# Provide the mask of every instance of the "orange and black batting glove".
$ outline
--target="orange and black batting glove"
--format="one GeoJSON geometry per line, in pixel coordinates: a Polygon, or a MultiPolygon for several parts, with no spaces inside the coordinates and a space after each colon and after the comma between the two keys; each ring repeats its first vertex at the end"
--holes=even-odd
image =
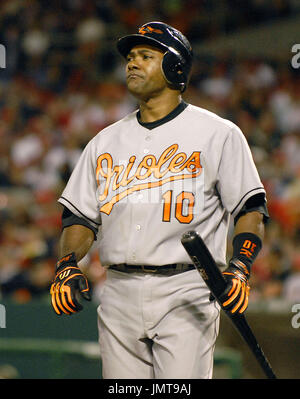
{"type": "Polygon", "coordinates": [[[228,268],[223,272],[223,275],[228,284],[225,292],[221,295],[219,299],[221,303],[224,310],[229,311],[233,314],[237,312],[241,314],[245,311],[248,305],[248,301],[250,288],[249,281],[250,274],[247,269],[246,265],[245,265],[240,261],[236,259],[232,259],[229,264],[228,268]]]}
{"type": "Polygon", "coordinates": [[[77,265],[76,257],[74,251],[59,260],[56,265],[56,273],[50,289],[52,306],[56,314],[60,315],[63,314],[71,315],[83,309],[83,308],[78,299],[78,295],[86,300],[90,301],[91,299],[88,281],[77,265]]]}
{"type": "Polygon", "coordinates": [[[228,283],[227,287],[219,298],[219,300],[224,310],[228,311],[233,314],[240,314],[244,313],[248,306],[250,287],[249,283],[250,273],[250,269],[262,246],[262,242],[258,236],[252,233],[240,233],[234,237],[233,244],[233,256],[229,263],[228,268],[222,273],[225,279],[228,283]]]}

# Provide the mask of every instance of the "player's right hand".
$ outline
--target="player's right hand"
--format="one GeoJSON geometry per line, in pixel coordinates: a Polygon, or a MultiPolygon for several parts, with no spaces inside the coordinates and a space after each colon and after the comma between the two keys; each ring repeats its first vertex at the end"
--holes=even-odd
{"type": "Polygon", "coordinates": [[[249,272],[245,264],[238,259],[232,259],[229,264],[228,268],[222,273],[224,277],[228,284],[225,292],[221,295],[219,299],[221,303],[224,310],[229,311],[233,314],[237,313],[241,314],[244,313],[247,308],[248,304],[248,300],[250,288],[249,281],[249,272]]]}
{"type": "Polygon", "coordinates": [[[72,253],[60,259],[57,265],[56,273],[52,284],[50,290],[52,306],[56,314],[61,315],[62,313],[70,315],[84,309],[76,297],[78,293],[86,300],[90,301],[91,299],[88,281],[77,265],[76,257],[74,251],[72,253]]]}

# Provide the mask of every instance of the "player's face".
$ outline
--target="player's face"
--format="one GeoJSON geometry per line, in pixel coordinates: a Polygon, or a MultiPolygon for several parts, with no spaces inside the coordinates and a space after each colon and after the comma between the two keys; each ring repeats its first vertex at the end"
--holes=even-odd
{"type": "Polygon", "coordinates": [[[167,83],[162,73],[161,67],[163,56],[163,52],[160,50],[154,47],[146,45],[139,45],[134,47],[133,47],[127,57],[126,78],[128,90],[135,96],[145,100],[158,95],[167,87],[167,83]]]}

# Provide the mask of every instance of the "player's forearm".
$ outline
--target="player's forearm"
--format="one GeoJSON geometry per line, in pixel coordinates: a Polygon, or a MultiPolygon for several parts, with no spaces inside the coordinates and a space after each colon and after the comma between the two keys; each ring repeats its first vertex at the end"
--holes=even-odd
{"type": "Polygon", "coordinates": [[[244,266],[246,266],[247,270],[247,275],[249,275],[250,269],[258,254],[261,249],[264,235],[264,228],[263,215],[256,211],[247,213],[239,218],[237,222],[235,227],[233,240],[232,244],[233,248],[233,255],[230,263],[237,265],[237,261],[241,265],[240,260],[244,266]]]}
{"type": "Polygon", "coordinates": [[[263,216],[261,213],[254,211],[255,212],[251,212],[247,213],[239,218],[235,226],[234,232],[234,236],[238,235],[238,234],[246,232],[248,233],[252,233],[256,235],[262,240],[263,240],[264,236],[264,229],[263,216]]]}
{"type": "Polygon", "coordinates": [[[72,252],[75,252],[76,258],[79,262],[88,252],[92,245],[94,241],[94,233],[88,228],[84,226],[80,225],[71,225],[73,226],[66,227],[63,231],[59,241],[59,245],[58,249],[59,257],[60,258],[72,252]]]}

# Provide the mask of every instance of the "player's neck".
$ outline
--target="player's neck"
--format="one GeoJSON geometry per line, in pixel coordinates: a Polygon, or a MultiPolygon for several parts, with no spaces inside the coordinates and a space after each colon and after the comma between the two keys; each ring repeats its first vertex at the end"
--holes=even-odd
{"type": "Polygon", "coordinates": [[[140,101],[140,116],[141,122],[146,122],[144,123],[153,122],[162,119],[176,108],[182,100],[181,95],[176,95],[172,94],[174,95],[154,97],[146,101],[140,101]]]}

